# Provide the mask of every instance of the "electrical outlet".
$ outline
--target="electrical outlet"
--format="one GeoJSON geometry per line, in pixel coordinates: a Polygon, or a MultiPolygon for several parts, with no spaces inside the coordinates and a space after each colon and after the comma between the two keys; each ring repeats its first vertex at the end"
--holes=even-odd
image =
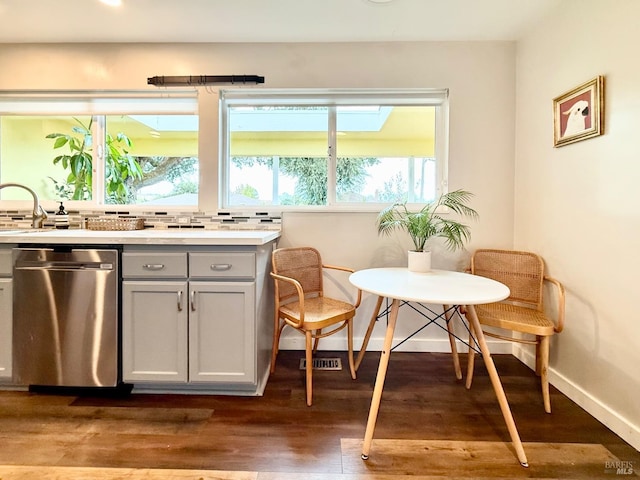
{"type": "Polygon", "coordinates": [[[180,224],[190,224],[191,218],[188,216],[178,216],[177,219],[177,223],[180,224]]]}

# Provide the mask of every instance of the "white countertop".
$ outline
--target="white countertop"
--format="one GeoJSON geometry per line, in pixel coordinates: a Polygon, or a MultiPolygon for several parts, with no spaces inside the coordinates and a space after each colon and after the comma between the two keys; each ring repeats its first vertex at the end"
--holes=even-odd
{"type": "Polygon", "coordinates": [[[153,245],[157,244],[166,245],[263,245],[279,237],[281,231],[273,230],[216,230],[194,229],[151,229],[124,231],[104,231],[81,229],[38,229],[36,230],[14,230],[0,231],[0,243],[23,244],[90,244],[153,245]]]}

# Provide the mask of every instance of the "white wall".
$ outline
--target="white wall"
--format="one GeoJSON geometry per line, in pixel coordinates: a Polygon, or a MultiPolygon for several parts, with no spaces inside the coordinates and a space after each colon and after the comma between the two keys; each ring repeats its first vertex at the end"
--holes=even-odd
{"type": "MultiPolygon", "coordinates": [[[[553,341],[551,352],[552,383],[563,391],[636,447],[640,449],[640,330],[635,302],[639,293],[637,274],[640,269],[639,237],[640,233],[640,152],[638,138],[640,119],[640,64],[636,61],[640,35],[637,20],[640,16],[640,1],[565,0],[555,14],[543,22],[517,45],[517,82],[515,214],[515,247],[540,252],[547,261],[549,272],[563,282],[567,289],[566,330],[553,341]],[[559,148],[553,149],[552,99],[597,75],[605,75],[605,135],[559,148]]],[[[521,353],[522,358],[531,363],[531,355],[521,353]]]]}
{"type": "MultiPolygon", "coordinates": [[[[450,147],[449,184],[451,189],[464,188],[474,193],[473,207],[480,212],[480,220],[472,225],[472,249],[479,246],[511,246],[513,227],[513,174],[515,78],[515,45],[511,43],[488,43],[301,44],[49,45],[3,45],[0,51],[0,89],[156,89],[146,85],[146,78],[157,75],[225,74],[256,74],[266,76],[264,87],[353,88],[445,87],[450,89],[450,147]]],[[[326,262],[361,268],[377,265],[403,265],[409,238],[378,239],[375,227],[375,214],[350,213],[288,213],[283,218],[282,246],[308,244],[317,246],[326,262]]],[[[411,349],[448,351],[448,341],[440,330],[428,329],[411,344],[411,349]]],[[[434,266],[463,269],[466,260],[464,253],[454,255],[444,250],[436,255],[434,266]]],[[[358,315],[357,336],[363,336],[375,300],[367,297],[358,315]]],[[[215,147],[200,155],[201,168],[216,168],[215,147]]],[[[399,336],[420,326],[407,311],[398,330],[399,336]]],[[[303,348],[302,337],[290,331],[281,344],[286,348],[303,348]]],[[[346,349],[345,337],[334,336],[322,342],[321,348],[346,349]]],[[[381,324],[371,341],[372,348],[380,348],[384,331],[381,324]]],[[[341,278],[339,290],[349,291],[346,278],[341,278]]],[[[207,98],[206,104],[212,108],[216,103],[207,98]]]]}

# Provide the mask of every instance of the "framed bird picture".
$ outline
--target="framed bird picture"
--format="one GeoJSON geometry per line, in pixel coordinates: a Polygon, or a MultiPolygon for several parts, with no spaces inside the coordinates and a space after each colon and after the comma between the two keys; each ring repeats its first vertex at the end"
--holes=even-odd
{"type": "Polygon", "coordinates": [[[554,123],[554,147],[558,147],[604,134],[604,76],[598,76],[593,79],[553,99],[554,123]]]}

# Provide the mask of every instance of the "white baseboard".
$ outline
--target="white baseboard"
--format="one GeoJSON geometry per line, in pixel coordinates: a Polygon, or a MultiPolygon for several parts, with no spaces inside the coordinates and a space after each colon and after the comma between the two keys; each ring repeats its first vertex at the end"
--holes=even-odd
{"type": "MultiPolygon", "coordinates": [[[[451,353],[449,340],[445,337],[440,339],[420,339],[412,338],[401,345],[394,351],[451,353]]],[[[339,337],[334,338],[328,337],[321,340],[319,344],[319,350],[346,351],[346,342],[345,338],[339,337]]],[[[280,343],[280,350],[305,350],[304,337],[299,335],[288,337],[282,337],[280,343]]],[[[487,338],[487,342],[492,353],[501,354],[501,353],[512,354],[512,348],[510,343],[502,341],[487,338]]],[[[368,351],[380,351],[383,346],[383,338],[371,338],[367,348],[368,351]]],[[[362,344],[363,338],[354,338],[354,347],[357,352],[362,344]]],[[[468,347],[460,342],[457,342],[457,348],[460,353],[466,353],[468,347]]],[[[392,344],[395,345],[403,339],[399,339],[392,344]]]]}
{"type": "MultiPolygon", "coordinates": [[[[640,450],[640,427],[632,423],[604,404],[567,378],[562,375],[552,368],[549,368],[549,382],[569,398],[623,439],[637,450],[640,450]]],[[[513,355],[533,370],[535,369],[535,358],[533,354],[517,345],[514,345],[513,355]]]]}

